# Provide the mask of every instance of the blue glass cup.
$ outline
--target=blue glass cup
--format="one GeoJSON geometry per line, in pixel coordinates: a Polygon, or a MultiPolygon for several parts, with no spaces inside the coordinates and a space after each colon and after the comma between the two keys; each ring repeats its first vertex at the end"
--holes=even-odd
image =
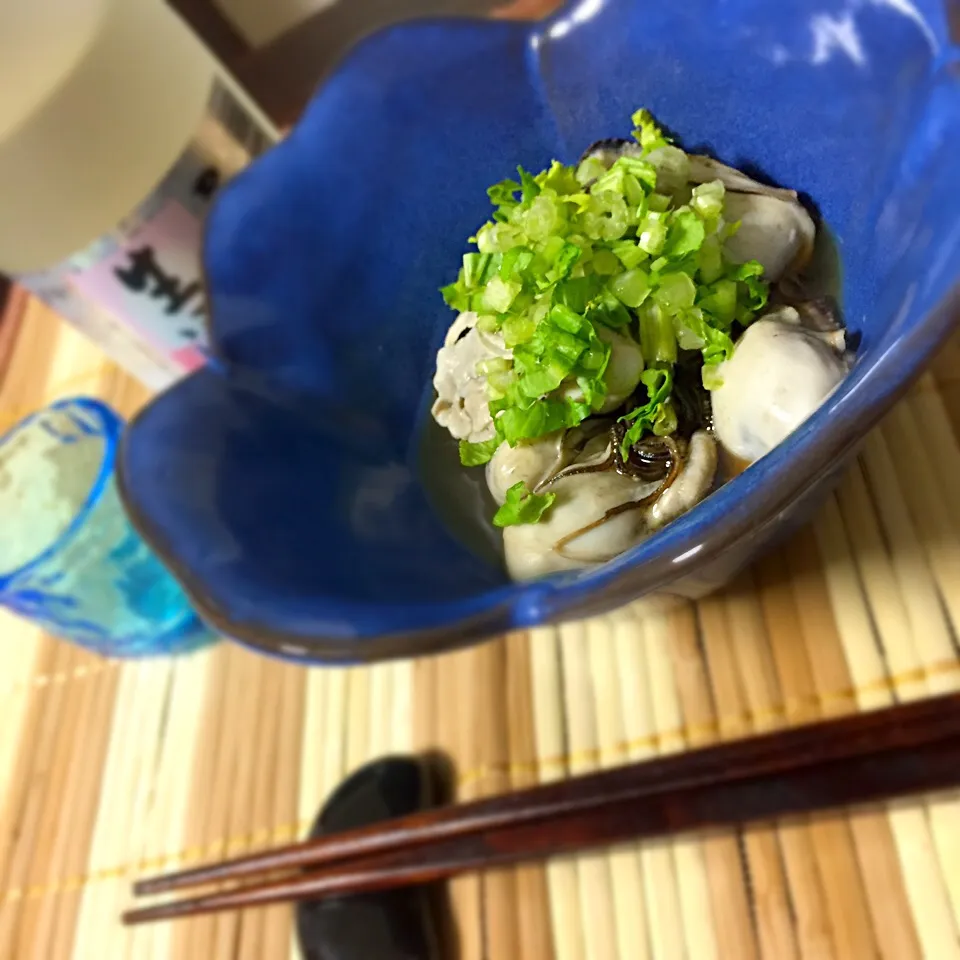
{"type": "Polygon", "coordinates": [[[184,592],[131,526],[119,499],[114,477],[114,465],[124,421],[104,403],[86,398],[62,400],[26,418],[0,439],[0,604],[43,627],[47,631],[103,655],[121,657],[182,653],[216,639],[194,613],[184,592]]]}

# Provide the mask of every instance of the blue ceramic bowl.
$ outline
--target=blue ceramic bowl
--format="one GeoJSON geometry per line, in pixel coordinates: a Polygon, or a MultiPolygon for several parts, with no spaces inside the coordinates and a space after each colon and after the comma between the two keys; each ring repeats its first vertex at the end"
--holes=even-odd
{"type": "Polygon", "coordinates": [[[219,630],[253,647],[309,662],[355,662],[441,650],[518,627],[597,613],[652,591],[698,593],[717,585],[812,510],[864,434],[913,379],[949,331],[960,275],[960,64],[939,5],[925,0],[688,0],[684,3],[584,0],[539,24],[442,20],[396,26],[365,40],[327,81],[290,137],[225,188],[210,217],[205,249],[215,361],[156,399],[128,429],[121,457],[121,483],[134,523],[184,584],[198,610],[219,630]],[[434,353],[451,318],[436,289],[454,277],[466,239],[489,214],[484,188],[516,169],[575,159],[589,142],[627,130],[631,112],[642,104],[694,147],[802,191],[835,233],[842,261],[845,319],[862,338],[856,368],[827,404],[775,451],[664,531],[603,568],[519,585],[460,545],[445,527],[424,491],[417,444],[429,404],[434,353]]]}

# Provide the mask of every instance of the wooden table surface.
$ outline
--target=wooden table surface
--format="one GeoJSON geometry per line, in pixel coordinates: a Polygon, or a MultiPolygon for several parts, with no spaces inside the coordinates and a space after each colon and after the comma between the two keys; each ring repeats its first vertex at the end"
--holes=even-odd
{"type": "MultiPolygon", "coordinates": [[[[461,797],[479,796],[746,733],[960,688],[960,490],[960,344],[955,340],[877,431],[815,522],[721,593],[697,604],[640,604],[586,623],[513,635],[460,653],[428,660],[342,670],[303,669],[258,657],[228,643],[183,659],[120,664],[79,651],[6,614],[0,619],[0,957],[13,959],[258,960],[296,956],[289,908],[279,907],[126,931],[117,922],[136,875],[281,842],[304,832],[323,799],[348,771],[383,753],[438,748],[454,758],[461,797]]],[[[845,814],[758,824],[745,829],[646,844],[457,881],[450,887],[457,942],[445,955],[468,959],[627,960],[960,958],[960,799],[950,794],[845,814]]],[[[15,293],[0,327],[0,415],[5,426],[56,396],[98,394],[129,415],[147,399],[146,393],[37,302],[15,293]]]]}
{"type": "MultiPolygon", "coordinates": [[[[454,759],[461,798],[475,797],[761,730],[960,689],[960,341],[954,340],[893,414],[882,424],[813,523],[721,593],[697,604],[639,604],[586,623],[513,635],[461,653],[428,660],[342,670],[303,669],[257,657],[227,642],[184,659],[123,664],[99,659],[0,612],[0,960],[269,960],[297,956],[289,908],[280,907],[127,931],[117,923],[133,878],[146,873],[264,847],[304,833],[323,799],[348,771],[383,753],[441,748],[454,759]]],[[[687,837],[459,880],[449,888],[455,933],[444,954],[464,960],[916,960],[960,960],[960,797],[949,794],[845,814],[752,825],[747,829],[687,837]]],[[[146,392],[38,303],[15,291],[0,322],[0,421],[4,429],[51,399],[76,394],[100,395],[128,416],[149,399],[146,392]]],[[[262,51],[250,51],[226,35],[223,53],[280,123],[290,122],[344,44],[336,30],[452,7],[520,18],[538,16],[555,6],[553,0],[413,0],[397,5],[342,0],[262,51]]],[[[172,0],[201,26],[210,22],[211,0],[172,0]]]]}

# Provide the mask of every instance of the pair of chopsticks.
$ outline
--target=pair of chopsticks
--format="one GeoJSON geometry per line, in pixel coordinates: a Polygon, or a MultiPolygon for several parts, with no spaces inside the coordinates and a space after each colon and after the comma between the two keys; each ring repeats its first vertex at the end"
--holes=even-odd
{"type": "Polygon", "coordinates": [[[356,894],[442,880],[462,873],[632,840],[880,800],[960,785],[960,693],[711,746],[470,803],[437,809],[240,858],[140,881],[133,886],[135,895],[159,894],[209,883],[243,882],[237,887],[189,899],[132,910],[122,916],[125,923],[132,924],[275,903],[356,894]]]}

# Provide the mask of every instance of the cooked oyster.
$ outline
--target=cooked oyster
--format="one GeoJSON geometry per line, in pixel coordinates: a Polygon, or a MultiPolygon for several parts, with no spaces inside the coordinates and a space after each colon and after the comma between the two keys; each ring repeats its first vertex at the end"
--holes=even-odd
{"type": "Polygon", "coordinates": [[[436,371],[433,382],[438,396],[430,411],[438,424],[447,428],[453,437],[474,442],[490,440],[495,434],[493,421],[489,411],[489,398],[486,378],[479,370],[481,362],[495,358],[507,358],[511,355],[498,334],[485,334],[476,325],[478,317],[475,313],[466,312],[459,315],[448,330],[443,345],[437,355],[436,371]]]}
{"type": "Polygon", "coordinates": [[[847,371],[843,356],[816,333],[795,322],[764,318],[753,323],[738,340],[732,358],[719,366],[718,376],[722,383],[711,392],[715,434],[723,447],[742,460],[753,462],[769,452],[818,409],[840,383],[847,371]]]}
{"type": "Polygon", "coordinates": [[[542,488],[554,492],[557,497],[546,518],[539,523],[507,527],[504,531],[505,558],[508,570],[514,579],[531,579],[553,572],[576,569],[605,562],[631,548],[675,517],[691,508],[709,492],[714,482],[717,461],[715,441],[706,431],[698,431],[693,437],[685,454],[664,479],[651,482],[639,481],[614,470],[607,440],[601,437],[592,449],[588,446],[575,461],[542,488]],[[596,469],[605,457],[610,461],[606,469],[596,469]],[[594,469],[578,472],[576,468],[590,465],[594,469]]]}

